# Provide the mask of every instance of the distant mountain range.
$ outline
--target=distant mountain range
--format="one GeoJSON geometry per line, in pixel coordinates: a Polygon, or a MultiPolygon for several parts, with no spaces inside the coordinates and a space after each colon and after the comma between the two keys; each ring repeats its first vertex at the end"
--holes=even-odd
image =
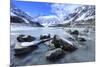
{"type": "Polygon", "coordinates": [[[14,6],[11,7],[11,23],[24,23],[28,25],[29,25],[36,27],[40,27],[47,26],[51,27],[49,26],[56,27],[62,27],[73,26],[82,24],[95,25],[95,6],[93,5],[87,5],[83,6],[80,6],[76,8],[75,9],[72,13],[67,14],[67,16],[65,16],[63,21],[59,20],[61,19],[55,15],[43,16],[39,16],[35,18],[30,16],[26,13],[20,9],[14,6]]]}
{"type": "Polygon", "coordinates": [[[84,5],[86,6],[81,6],[76,8],[73,12],[64,17],[64,20],[62,21],[61,22],[60,18],[55,15],[44,16],[40,16],[35,19],[39,22],[41,21],[41,24],[45,26],[53,26],[53,27],[57,26],[57,27],[61,26],[65,26],[65,27],[69,25],[73,26],[78,24],[81,23],[79,24],[83,23],[82,24],[88,23],[93,24],[95,24],[95,6],[93,5],[84,5]],[[93,21],[90,23],[91,19],[93,21]]]}
{"type": "Polygon", "coordinates": [[[52,26],[60,23],[60,19],[55,15],[50,15],[48,16],[40,16],[35,19],[37,22],[42,22],[40,23],[44,26],[52,26]]]}

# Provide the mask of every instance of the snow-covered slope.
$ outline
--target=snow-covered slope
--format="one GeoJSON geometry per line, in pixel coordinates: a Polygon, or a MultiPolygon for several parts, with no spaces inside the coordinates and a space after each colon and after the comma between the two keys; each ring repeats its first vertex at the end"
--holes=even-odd
{"type": "Polygon", "coordinates": [[[68,19],[74,18],[70,21],[74,21],[72,22],[83,20],[89,17],[94,16],[95,16],[95,6],[91,5],[86,5],[88,6],[81,6],[77,8],[73,11],[74,12],[70,14],[67,16],[71,18],[68,19]]]}
{"type": "Polygon", "coordinates": [[[74,25],[78,23],[76,22],[81,23],[81,20],[83,22],[82,23],[86,23],[84,22],[83,21],[94,20],[95,20],[95,6],[93,5],[81,5],[83,6],[74,7],[76,8],[72,10],[74,11],[68,13],[65,17],[64,15],[64,19],[62,19],[58,16],[56,14],[54,15],[46,15],[48,16],[42,15],[43,16],[34,17],[34,18],[28,15],[28,14],[21,10],[15,7],[16,6],[11,7],[11,16],[19,16],[17,17],[22,18],[22,20],[26,21],[25,22],[25,23],[34,24],[32,25],[36,24],[37,26],[37,24],[45,26],[55,26],[60,24],[65,25],[71,23],[71,25],[74,25]]]}
{"type": "Polygon", "coordinates": [[[10,14],[11,18],[10,16],[11,22],[12,23],[25,23],[26,25],[37,26],[35,27],[40,26],[38,27],[42,26],[39,22],[37,22],[33,21],[33,18],[23,11],[15,6],[13,6],[12,5],[10,14]]]}
{"type": "Polygon", "coordinates": [[[56,16],[54,15],[50,15],[48,16],[39,16],[37,19],[38,23],[39,22],[44,26],[49,26],[53,25],[58,24],[60,23],[60,19],[56,16]]]}
{"type": "MultiPolygon", "coordinates": [[[[87,23],[85,21],[88,21],[88,20],[93,20],[93,22],[95,21],[95,6],[94,5],[87,5],[87,6],[86,5],[85,6],[81,6],[76,8],[75,10],[73,11],[73,13],[70,13],[68,16],[65,16],[65,18],[64,21],[62,22],[62,25],[65,25],[71,23],[71,25],[74,25],[77,24],[77,21],[78,23],[82,23],[83,22],[83,23],[87,23]],[[82,22],[81,21],[82,21],[82,22]],[[84,21],[84,22],[83,21],[84,21]]],[[[90,23],[90,22],[89,23],[90,23]]],[[[95,24],[95,23],[94,23],[95,24]]]]}
{"type": "MultiPolygon", "coordinates": [[[[61,24],[69,24],[70,23],[74,25],[76,23],[80,21],[85,21],[92,19],[95,19],[95,6],[93,5],[84,5],[77,7],[71,12],[64,17],[66,19],[62,20],[61,19],[61,18],[55,15],[43,16],[39,16],[39,17],[34,20],[36,20],[42,24],[44,26],[53,26],[61,24]]],[[[67,13],[67,12],[66,11],[66,13],[67,13]]],[[[80,23],[81,23],[82,22],[80,22],[80,23]]]]}

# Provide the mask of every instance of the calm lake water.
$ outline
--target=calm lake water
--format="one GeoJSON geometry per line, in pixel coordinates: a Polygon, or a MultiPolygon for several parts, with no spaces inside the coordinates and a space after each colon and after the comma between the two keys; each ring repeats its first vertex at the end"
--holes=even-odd
{"type": "MultiPolygon", "coordinates": [[[[58,61],[54,62],[52,62],[48,61],[45,57],[45,53],[48,51],[48,47],[47,47],[43,44],[39,45],[39,48],[26,56],[20,57],[22,58],[16,57],[14,55],[14,45],[16,42],[16,37],[21,34],[24,34],[33,36],[37,38],[38,41],[41,34],[51,34],[52,36],[56,34],[63,37],[67,38],[70,37],[74,37],[72,36],[68,33],[65,31],[65,29],[61,28],[47,28],[33,27],[19,26],[21,27],[13,26],[15,27],[11,26],[11,64],[14,64],[20,66],[20,65],[22,66],[29,65],[33,65],[48,64],[53,64],[64,63],[68,63],[83,62],[88,62],[95,61],[95,39],[94,41],[95,37],[95,33],[93,32],[87,35],[89,36],[86,37],[91,38],[87,40],[84,44],[84,45],[74,52],[72,53],[66,53],[66,55],[58,61]]],[[[70,28],[66,28],[66,31],[68,29],[70,28]]],[[[84,30],[82,29],[84,28],[80,29],[78,30],[84,30]]]]}

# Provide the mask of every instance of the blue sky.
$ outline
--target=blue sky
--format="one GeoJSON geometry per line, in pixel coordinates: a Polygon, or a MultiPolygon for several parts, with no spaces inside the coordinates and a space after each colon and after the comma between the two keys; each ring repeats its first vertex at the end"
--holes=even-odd
{"type": "Polygon", "coordinates": [[[22,10],[28,13],[32,16],[45,15],[51,15],[55,14],[51,12],[51,3],[39,2],[32,2],[18,1],[14,0],[12,1],[14,5],[15,5],[22,10]]]}
{"type": "Polygon", "coordinates": [[[41,15],[45,15],[46,16],[51,15],[55,15],[60,17],[64,17],[61,15],[65,14],[69,14],[71,11],[72,13],[75,8],[81,6],[77,4],[63,4],[65,3],[61,4],[53,3],[42,2],[38,2],[26,1],[25,1],[11,0],[11,1],[14,5],[22,10],[30,15],[30,16],[35,17],[41,15]]]}

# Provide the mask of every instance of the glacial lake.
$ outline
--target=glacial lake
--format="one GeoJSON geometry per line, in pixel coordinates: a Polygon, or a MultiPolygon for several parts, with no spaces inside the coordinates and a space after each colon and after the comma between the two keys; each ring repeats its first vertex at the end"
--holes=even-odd
{"type": "MultiPolygon", "coordinates": [[[[14,56],[14,48],[16,41],[16,37],[21,34],[29,35],[33,36],[37,38],[38,41],[41,34],[51,34],[49,35],[54,36],[55,34],[66,38],[71,37],[73,36],[66,32],[66,31],[70,29],[76,29],[74,28],[56,28],[40,27],[35,27],[19,26],[11,26],[11,35],[10,33],[11,39],[11,44],[10,49],[11,47],[10,53],[11,53],[10,57],[11,55],[10,61],[11,59],[11,64],[14,64],[18,66],[33,65],[37,65],[50,64],[54,64],[65,63],[69,63],[84,62],[91,62],[95,61],[95,32],[90,33],[86,35],[86,36],[90,39],[86,41],[83,46],[74,52],[72,53],[66,53],[66,55],[58,61],[54,62],[52,62],[48,61],[45,57],[45,53],[49,50],[48,49],[45,45],[44,47],[44,44],[39,45],[39,48],[36,50],[32,52],[26,56],[24,56],[21,58],[14,56]]],[[[82,31],[83,30],[85,29],[83,28],[75,28],[82,31]]]]}

